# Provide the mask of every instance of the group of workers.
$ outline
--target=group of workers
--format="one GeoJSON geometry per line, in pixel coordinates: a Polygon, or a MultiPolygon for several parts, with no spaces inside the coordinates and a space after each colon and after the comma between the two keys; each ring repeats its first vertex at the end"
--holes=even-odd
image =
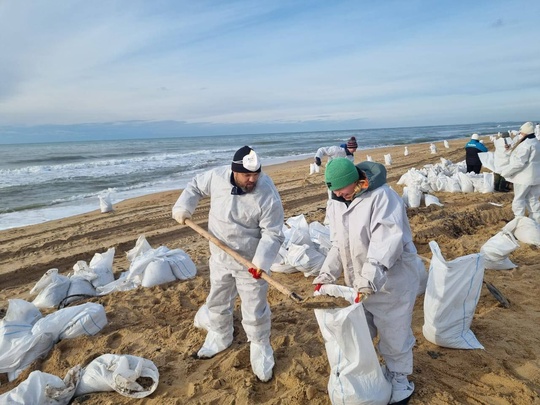
{"type": "MultiPolygon", "coordinates": [[[[511,139],[510,133],[501,134],[494,141],[495,149],[494,154],[494,191],[504,192],[513,190],[514,194],[512,209],[515,217],[525,217],[528,212],[528,216],[540,224],[540,126],[527,121],[521,126],[518,135],[511,139]]],[[[479,138],[479,134],[473,134],[470,141],[465,145],[467,172],[481,173],[482,164],[478,154],[489,151],[479,138]]]]}
{"type": "MultiPolygon", "coordinates": [[[[407,378],[413,371],[413,347],[416,341],[412,331],[413,308],[425,269],[417,254],[403,199],[387,184],[385,165],[373,162],[354,163],[354,153],[358,146],[355,136],[340,146],[323,147],[317,150],[314,163],[321,166],[324,155],[328,157],[324,175],[330,195],[327,208],[332,246],[318,276],[312,281],[317,291],[321,284],[337,284],[342,276],[346,285],[355,289],[358,302],[362,301],[371,336],[379,338],[377,348],[386,365],[388,379],[392,384],[391,404],[406,404],[413,394],[414,384],[407,378]]],[[[268,272],[284,240],[283,230],[284,212],[280,196],[270,177],[263,172],[259,156],[250,146],[244,146],[235,152],[230,166],[220,167],[195,176],[187,185],[173,207],[172,217],[181,224],[191,218],[201,198],[210,196],[208,232],[257,266],[248,270],[219,248],[210,243],[210,290],[205,303],[208,314],[208,330],[204,343],[197,353],[198,358],[210,358],[229,347],[233,341],[233,310],[237,294],[241,300],[242,325],[250,345],[250,359],[252,370],[259,380],[266,382],[272,378],[275,361],[270,341],[271,327],[271,312],[267,299],[268,283],[261,278],[262,272],[268,272]]],[[[519,138],[506,148],[500,158],[501,176],[513,182],[515,195],[513,207],[515,215],[525,215],[526,209],[536,221],[540,222],[540,146],[530,122],[521,127],[519,138]]],[[[475,133],[467,146],[467,170],[478,173],[482,167],[468,158],[485,149],[475,133]],[[469,148],[475,148],[478,152],[469,152],[469,148]]]]}

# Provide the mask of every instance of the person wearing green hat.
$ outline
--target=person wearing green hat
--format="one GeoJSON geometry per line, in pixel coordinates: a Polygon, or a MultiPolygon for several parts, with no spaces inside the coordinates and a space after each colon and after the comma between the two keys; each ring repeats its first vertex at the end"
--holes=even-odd
{"type": "Polygon", "coordinates": [[[415,341],[411,326],[414,303],[426,279],[425,269],[417,254],[403,201],[399,195],[386,184],[386,166],[375,162],[362,162],[355,166],[349,159],[337,158],[328,163],[325,173],[326,186],[333,192],[331,202],[327,205],[332,245],[319,274],[313,282],[317,291],[321,284],[335,284],[343,272],[345,284],[357,291],[357,302],[362,301],[372,338],[379,336],[378,351],[385,360],[387,378],[392,384],[391,404],[406,404],[414,392],[414,384],[406,378],[413,370],[413,348],[415,341]]]}

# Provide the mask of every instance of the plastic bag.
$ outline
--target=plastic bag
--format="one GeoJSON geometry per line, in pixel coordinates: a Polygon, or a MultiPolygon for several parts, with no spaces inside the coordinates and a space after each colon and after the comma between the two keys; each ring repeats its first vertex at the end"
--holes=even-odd
{"type": "Polygon", "coordinates": [[[104,354],[94,360],[84,368],[80,381],[75,393],[75,396],[96,392],[111,391],[115,391],[125,396],[133,398],[142,398],[151,394],[156,390],[159,380],[159,373],[157,368],[153,362],[144,358],[128,355],[104,354]]]}
{"type": "Polygon", "coordinates": [[[63,380],[57,376],[39,371],[35,371],[31,372],[26,380],[10,391],[0,395],[0,405],[14,405],[18,404],[45,405],[65,405],[69,404],[74,394],[80,378],[81,372],[80,366],[76,366],[69,370],[63,380]]]}
{"type": "Polygon", "coordinates": [[[39,290],[39,294],[37,296],[32,302],[37,308],[56,308],[67,295],[71,282],[69,277],[59,274],[57,269],[51,269],[41,278],[31,291],[39,290]],[[43,288],[44,282],[48,282],[48,284],[43,288]]]}
{"type": "Polygon", "coordinates": [[[510,253],[517,249],[519,245],[513,235],[509,232],[505,231],[501,231],[488,240],[481,248],[480,251],[484,255],[485,261],[485,269],[502,270],[511,269],[517,267],[514,263],[512,263],[508,257],[510,253]]]}
{"type": "Polygon", "coordinates": [[[540,247],[540,225],[530,218],[526,217],[516,217],[506,225],[503,229],[505,231],[512,232],[517,240],[523,243],[535,245],[540,247]]]}
{"type": "MultiPolygon", "coordinates": [[[[374,405],[387,405],[392,393],[392,385],[385,377],[374,348],[362,304],[358,303],[342,309],[315,309],[315,315],[324,340],[328,359],[331,369],[328,384],[328,393],[332,404],[355,405],[367,404],[374,405]]],[[[323,285],[320,291],[328,295],[341,296],[351,301],[356,294],[352,288],[333,285],[323,285]]]]}
{"type": "Polygon", "coordinates": [[[460,349],[484,349],[470,329],[476,306],[478,302],[483,281],[484,269],[484,259],[482,254],[473,254],[457,258],[449,262],[445,261],[438,245],[435,241],[431,241],[429,245],[433,255],[430,267],[424,301],[424,316],[423,335],[428,341],[439,346],[460,349]]]}
{"type": "Polygon", "coordinates": [[[104,194],[98,195],[98,196],[100,203],[100,207],[101,213],[105,213],[112,212],[113,210],[113,206],[110,193],[106,193],[104,194]]]}

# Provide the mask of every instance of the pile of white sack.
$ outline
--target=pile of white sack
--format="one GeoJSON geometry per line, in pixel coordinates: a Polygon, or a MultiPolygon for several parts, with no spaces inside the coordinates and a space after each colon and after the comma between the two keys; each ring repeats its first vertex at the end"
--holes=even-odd
{"type": "Polygon", "coordinates": [[[420,206],[424,194],[432,192],[461,192],[465,193],[472,192],[490,193],[494,191],[494,177],[493,173],[484,173],[478,174],[470,173],[466,173],[466,165],[465,161],[455,164],[446,159],[441,158],[441,163],[425,165],[422,169],[411,168],[398,180],[397,185],[405,185],[404,190],[403,197],[408,207],[416,207],[420,206]]]}
{"type": "Polygon", "coordinates": [[[287,273],[302,272],[306,277],[318,275],[326,257],[331,247],[329,228],[319,222],[315,221],[308,224],[303,214],[287,219],[283,229],[285,239],[270,270],[274,272],[287,273]]]}
{"type": "Polygon", "coordinates": [[[55,344],[60,340],[74,338],[85,335],[90,336],[97,334],[107,323],[105,311],[101,304],[93,303],[88,303],[59,310],[44,317],[35,305],[22,299],[10,299],[8,309],[5,316],[0,322],[0,373],[7,373],[9,381],[15,380],[25,368],[38,358],[46,356],[55,344]]]}
{"type": "Polygon", "coordinates": [[[159,373],[157,368],[151,360],[131,355],[104,354],[90,362],[84,369],[79,364],[69,370],[63,380],[55,375],[38,371],[34,371],[29,374],[28,378],[12,390],[0,395],[0,405],[24,404],[41,405],[68,405],[74,397],[96,392],[106,392],[115,391],[126,397],[135,398],[142,398],[151,394],[156,390],[159,380],[159,373]]]}
{"type": "Polygon", "coordinates": [[[134,248],[127,253],[127,257],[130,264],[129,270],[121,274],[119,278],[115,280],[113,270],[114,248],[110,248],[104,253],[96,253],[88,265],[85,261],[78,261],[73,267],[74,273],[66,276],[59,274],[58,269],[54,268],[47,271],[31,290],[30,294],[37,295],[33,301],[34,305],[39,308],[52,308],[66,306],[72,302],[89,297],[106,295],[114,291],[125,291],[134,289],[140,286],[149,287],[177,280],[186,280],[194,277],[197,271],[195,265],[189,256],[181,249],[170,249],[164,246],[153,249],[142,234],[138,239],[134,248]]]}

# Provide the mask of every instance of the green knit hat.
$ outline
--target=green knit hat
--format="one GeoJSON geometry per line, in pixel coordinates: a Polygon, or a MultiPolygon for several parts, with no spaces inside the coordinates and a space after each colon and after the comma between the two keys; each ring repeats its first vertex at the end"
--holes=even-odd
{"type": "Polygon", "coordinates": [[[325,174],[325,180],[328,188],[333,191],[338,190],[351,184],[359,180],[359,173],[353,162],[345,158],[336,158],[327,163],[325,174]]]}

